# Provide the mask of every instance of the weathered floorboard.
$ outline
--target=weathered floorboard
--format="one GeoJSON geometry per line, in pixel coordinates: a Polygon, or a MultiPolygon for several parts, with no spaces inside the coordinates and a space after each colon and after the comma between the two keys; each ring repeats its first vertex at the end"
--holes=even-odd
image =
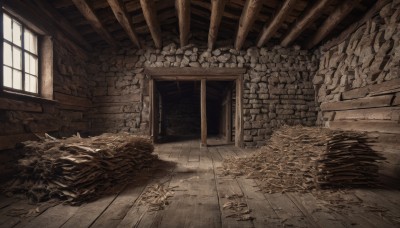
{"type": "MultiPolygon", "coordinates": [[[[348,190],[332,194],[328,191],[320,195],[318,191],[310,193],[279,193],[269,194],[258,191],[258,182],[253,180],[242,177],[235,178],[230,176],[224,176],[220,167],[224,159],[241,157],[252,153],[230,145],[223,145],[226,140],[210,138],[208,142],[210,146],[205,148],[199,148],[200,139],[190,140],[183,138],[185,140],[156,145],[156,152],[163,161],[154,165],[155,170],[151,171],[147,170],[134,178],[135,182],[126,186],[124,190],[118,191],[113,195],[103,197],[96,201],[77,207],[50,204],[40,206],[40,212],[28,218],[6,215],[13,208],[36,208],[35,204],[30,206],[26,200],[18,200],[14,203],[10,198],[0,198],[0,227],[157,227],[317,227],[397,227],[400,211],[400,192],[389,188],[348,190]],[[153,212],[148,211],[148,205],[140,200],[145,187],[157,183],[162,183],[166,187],[174,187],[175,195],[168,200],[169,204],[162,210],[153,212]],[[233,200],[247,204],[246,208],[251,210],[250,216],[255,219],[246,221],[238,221],[234,218],[228,217],[234,212],[223,208],[226,203],[233,200]]],[[[397,141],[396,137],[387,136],[385,141],[397,141]]]]}

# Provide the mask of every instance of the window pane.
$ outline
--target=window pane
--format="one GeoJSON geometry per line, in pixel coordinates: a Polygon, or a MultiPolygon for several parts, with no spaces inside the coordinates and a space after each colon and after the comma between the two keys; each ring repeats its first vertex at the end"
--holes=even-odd
{"type": "Polygon", "coordinates": [[[21,51],[19,48],[15,47],[13,47],[13,67],[17,69],[21,69],[22,66],[21,61],[22,56],[21,51]]]}
{"type": "Polygon", "coordinates": [[[4,38],[10,41],[12,41],[12,29],[11,24],[12,26],[12,21],[10,17],[8,15],[4,14],[3,15],[3,29],[4,35],[3,33],[4,38]]]}
{"type": "Polygon", "coordinates": [[[30,87],[29,91],[33,93],[37,93],[38,83],[37,83],[38,81],[37,77],[33,76],[29,76],[30,78],[30,85],[29,89],[30,87]]]}
{"type": "Polygon", "coordinates": [[[25,74],[25,87],[24,87],[26,91],[31,91],[29,90],[30,88],[30,76],[27,74],[25,74]]]}
{"type": "Polygon", "coordinates": [[[13,33],[13,43],[19,46],[21,46],[21,33],[22,27],[19,23],[14,20],[13,21],[13,25],[12,29],[13,33]]]}
{"type": "Polygon", "coordinates": [[[30,32],[29,30],[25,29],[24,38],[24,43],[25,49],[32,53],[37,54],[37,36],[30,32]]]}
{"type": "Polygon", "coordinates": [[[38,74],[37,69],[39,68],[37,67],[38,63],[37,57],[27,53],[25,53],[25,72],[26,72],[33,75],[37,76],[38,74]]]}
{"type": "Polygon", "coordinates": [[[29,31],[30,30],[26,30],[25,28],[24,33],[24,49],[29,51],[30,49],[30,42],[29,42],[31,34],[29,31]]]}
{"type": "Polygon", "coordinates": [[[30,73],[30,60],[28,52],[27,54],[26,52],[24,56],[25,60],[25,71],[26,73],[30,73]]]}
{"type": "Polygon", "coordinates": [[[12,86],[12,69],[9,67],[4,66],[3,69],[3,76],[4,74],[3,81],[4,79],[3,84],[4,86],[9,87],[11,88],[12,86]]]}
{"type": "Polygon", "coordinates": [[[4,64],[10,66],[12,66],[12,49],[11,45],[8,44],[4,42],[3,48],[4,46],[3,54],[4,64]]]}
{"type": "Polygon", "coordinates": [[[38,67],[37,68],[38,63],[37,58],[33,56],[30,56],[30,73],[33,75],[37,76],[38,74],[38,69],[37,71],[38,67]]]}
{"type": "Polygon", "coordinates": [[[11,86],[15,89],[20,89],[21,91],[22,87],[22,76],[21,71],[15,70],[13,70],[13,86],[11,86]]]}

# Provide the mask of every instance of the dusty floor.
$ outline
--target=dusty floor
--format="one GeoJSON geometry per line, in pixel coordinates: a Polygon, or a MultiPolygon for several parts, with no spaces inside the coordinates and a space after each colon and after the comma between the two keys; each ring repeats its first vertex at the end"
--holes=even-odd
{"type": "Polygon", "coordinates": [[[155,149],[161,160],[153,170],[146,170],[130,185],[115,188],[114,192],[95,201],[78,207],[68,206],[53,202],[31,205],[25,200],[0,196],[0,227],[159,227],[346,227],[400,227],[400,191],[389,188],[347,190],[332,192],[328,191],[307,193],[286,193],[264,194],[257,190],[257,184],[254,180],[242,178],[235,179],[228,176],[222,176],[220,166],[224,158],[248,155],[252,151],[236,148],[215,139],[209,141],[210,146],[206,148],[199,148],[199,140],[189,140],[158,144],[155,149]]]}

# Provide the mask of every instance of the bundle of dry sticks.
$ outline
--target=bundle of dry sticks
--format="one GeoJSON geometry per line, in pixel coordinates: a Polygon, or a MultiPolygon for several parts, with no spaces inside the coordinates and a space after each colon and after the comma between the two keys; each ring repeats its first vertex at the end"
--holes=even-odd
{"type": "Polygon", "coordinates": [[[147,167],[157,157],[152,154],[154,148],[151,141],[144,137],[135,136],[125,133],[117,134],[104,134],[99,136],[87,138],[82,138],[78,135],[64,139],[58,139],[48,136],[40,141],[26,141],[22,149],[25,155],[19,162],[19,173],[6,190],[11,193],[20,193],[25,194],[32,200],[38,202],[47,200],[51,198],[59,198],[71,204],[79,204],[96,198],[103,193],[118,185],[134,181],[134,175],[136,171],[147,167]]]}
{"type": "Polygon", "coordinates": [[[371,148],[369,144],[373,143],[373,139],[367,137],[365,133],[359,132],[341,131],[315,127],[291,126],[283,126],[275,131],[266,146],[262,147],[256,154],[242,158],[236,158],[225,160],[223,164],[223,170],[226,175],[246,175],[247,177],[256,179],[263,191],[268,193],[291,191],[306,191],[317,188],[338,187],[342,187],[360,185],[372,185],[376,183],[376,179],[378,172],[378,161],[385,159],[371,148]]]}

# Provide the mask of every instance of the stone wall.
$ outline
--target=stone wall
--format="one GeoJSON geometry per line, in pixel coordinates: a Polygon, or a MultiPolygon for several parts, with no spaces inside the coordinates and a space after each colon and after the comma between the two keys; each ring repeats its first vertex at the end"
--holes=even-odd
{"type": "Polygon", "coordinates": [[[400,1],[393,1],[383,7],[377,15],[362,25],[343,42],[322,53],[318,70],[313,80],[316,90],[317,98],[320,108],[318,116],[318,124],[332,128],[378,132],[377,136],[379,141],[375,147],[389,159],[384,165],[383,173],[391,176],[400,177],[400,145],[398,141],[400,137],[400,25],[400,1]]]}
{"type": "Polygon", "coordinates": [[[102,47],[100,52],[94,55],[90,68],[90,73],[96,85],[92,88],[93,94],[94,108],[91,113],[92,128],[94,133],[126,131],[136,133],[147,133],[149,129],[149,116],[148,77],[143,73],[144,67],[171,67],[238,68],[246,68],[247,72],[244,76],[244,135],[245,147],[262,146],[272,132],[272,129],[282,124],[294,124],[315,125],[316,115],[312,77],[317,69],[318,57],[309,52],[301,50],[297,47],[289,48],[282,48],[278,46],[271,48],[250,48],[246,50],[238,51],[229,47],[208,51],[202,46],[188,45],[180,49],[174,42],[167,43],[163,49],[157,50],[150,48],[139,50],[135,50],[128,47],[117,50],[102,47]]]}

